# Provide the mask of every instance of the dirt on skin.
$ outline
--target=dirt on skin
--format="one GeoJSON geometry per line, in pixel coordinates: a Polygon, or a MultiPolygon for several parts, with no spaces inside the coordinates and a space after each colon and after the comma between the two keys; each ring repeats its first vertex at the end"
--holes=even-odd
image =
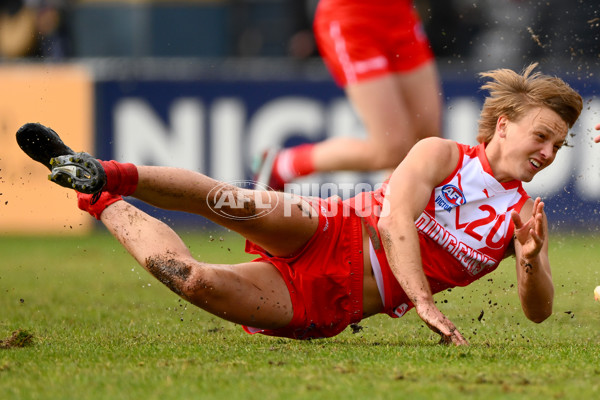
{"type": "Polygon", "coordinates": [[[167,252],[166,256],[158,256],[148,257],[146,260],[146,265],[150,273],[154,276],[161,282],[178,295],[183,296],[182,287],[191,274],[192,268],[187,264],[176,259],[174,255],[167,252]]]}
{"type": "Polygon", "coordinates": [[[18,330],[13,332],[11,336],[7,338],[0,341],[0,349],[20,348],[32,345],[34,336],[30,333],[24,330],[18,330]]]}

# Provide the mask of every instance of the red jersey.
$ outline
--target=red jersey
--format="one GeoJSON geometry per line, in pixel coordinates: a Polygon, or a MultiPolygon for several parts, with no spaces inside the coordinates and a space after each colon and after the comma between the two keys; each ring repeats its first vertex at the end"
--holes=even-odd
{"type": "MultiPolygon", "coordinates": [[[[419,235],[422,264],[432,292],[436,293],[455,286],[465,286],[495,270],[503,258],[512,240],[514,225],[510,217],[511,209],[519,212],[529,197],[522,187],[522,183],[516,180],[502,183],[495,179],[488,161],[483,144],[473,147],[457,143],[460,153],[459,160],[453,172],[432,191],[428,204],[415,223],[419,235]]],[[[371,260],[384,305],[384,312],[393,317],[400,317],[413,306],[392,272],[382,245],[377,227],[387,184],[374,192],[364,193],[352,199],[351,204],[362,215],[374,241],[380,241],[371,245],[371,260]]]]}

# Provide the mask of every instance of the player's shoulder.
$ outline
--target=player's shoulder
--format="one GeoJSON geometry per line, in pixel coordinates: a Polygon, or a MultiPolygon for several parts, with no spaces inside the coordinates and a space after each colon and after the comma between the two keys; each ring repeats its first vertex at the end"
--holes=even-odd
{"type": "Polygon", "coordinates": [[[453,165],[457,162],[460,155],[460,145],[456,142],[452,140],[436,137],[428,137],[417,142],[411,151],[415,157],[421,157],[425,156],[433,163],[447,164],[449,163],[453,165]]]}
{"type": "Polygon", "coordinates": [[[424,181],[437,184],[447,178],[456,168],[459,163],[460,155],[460,151],[456,142],[446,139],[433,137],[421,140],[413,146],[408,155],[400,165],[399,169],[418,175],[424,181]]]}
{"type": "Polygon", "coordinates": [[[458,144],[456,141],[439,137],[428,137],[423,139],[422,139],[415,144],[415,147],[422,147],[432,149],[441,149],[439,150],[445,149],[458,148],[458,144]]]}

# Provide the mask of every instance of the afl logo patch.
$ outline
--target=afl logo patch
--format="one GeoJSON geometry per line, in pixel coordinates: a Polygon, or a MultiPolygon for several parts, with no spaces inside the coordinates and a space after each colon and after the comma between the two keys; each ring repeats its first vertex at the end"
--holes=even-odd
{"type": "Polygon", "coordinates": [[[466,200],[464,195],[460,189],[453,185],[447,184],[442,187],[441,191],[446,201],[456,207],[465,204],[466,200]]]}
{"type": "Polygon", "coordinates": [[[408,304],[404,303],[400,305],[394,310],[394,313],[397,317],[401,317],[407,312],[409,308],[408,304]]]}

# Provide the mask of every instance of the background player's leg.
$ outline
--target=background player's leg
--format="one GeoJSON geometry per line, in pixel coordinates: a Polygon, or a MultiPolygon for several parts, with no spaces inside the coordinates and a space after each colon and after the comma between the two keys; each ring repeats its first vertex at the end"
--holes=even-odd
{"type": "Polygon", "coordinates": [[[262,262],[227,265],[201,263],[194,259],[186,246],[177,234],[165,224],[124,201],[117,201],[107,207],[101,215],[101,220],[113,235],[144,268],[170,289],[193,304],[215,315],[232,322],[262,328],[277,328],[285,326],[292,320],[293,312],[288,290],[279,272],[271,264],[262,262]]]}
{"type": "Polygon", "coordinates": [[[440,136],[441,106],[438,78],[434,64],[430,63],[411,72],[399,74],[391,74],[349,85],[346,89],[347,94],[366,128],[368,136],[364,139],[345,137],[335,138],[316,144],[312,152],[315,171],[350,170],[376,170],[394,168],[400,163],[408,152],[417,141],[427,136],[440,136]]]}
{"type": "Polygon", "coordinates": [[[396,73],[395,76],[396,85],[403,98],[405,99],[407,108],[415,134],[415,141],[425,138],[435,136],[442,136],[441,126],[442,118],[442,90],[437,69],[433,61],[425,65],[408,73],[396,73]]]}

